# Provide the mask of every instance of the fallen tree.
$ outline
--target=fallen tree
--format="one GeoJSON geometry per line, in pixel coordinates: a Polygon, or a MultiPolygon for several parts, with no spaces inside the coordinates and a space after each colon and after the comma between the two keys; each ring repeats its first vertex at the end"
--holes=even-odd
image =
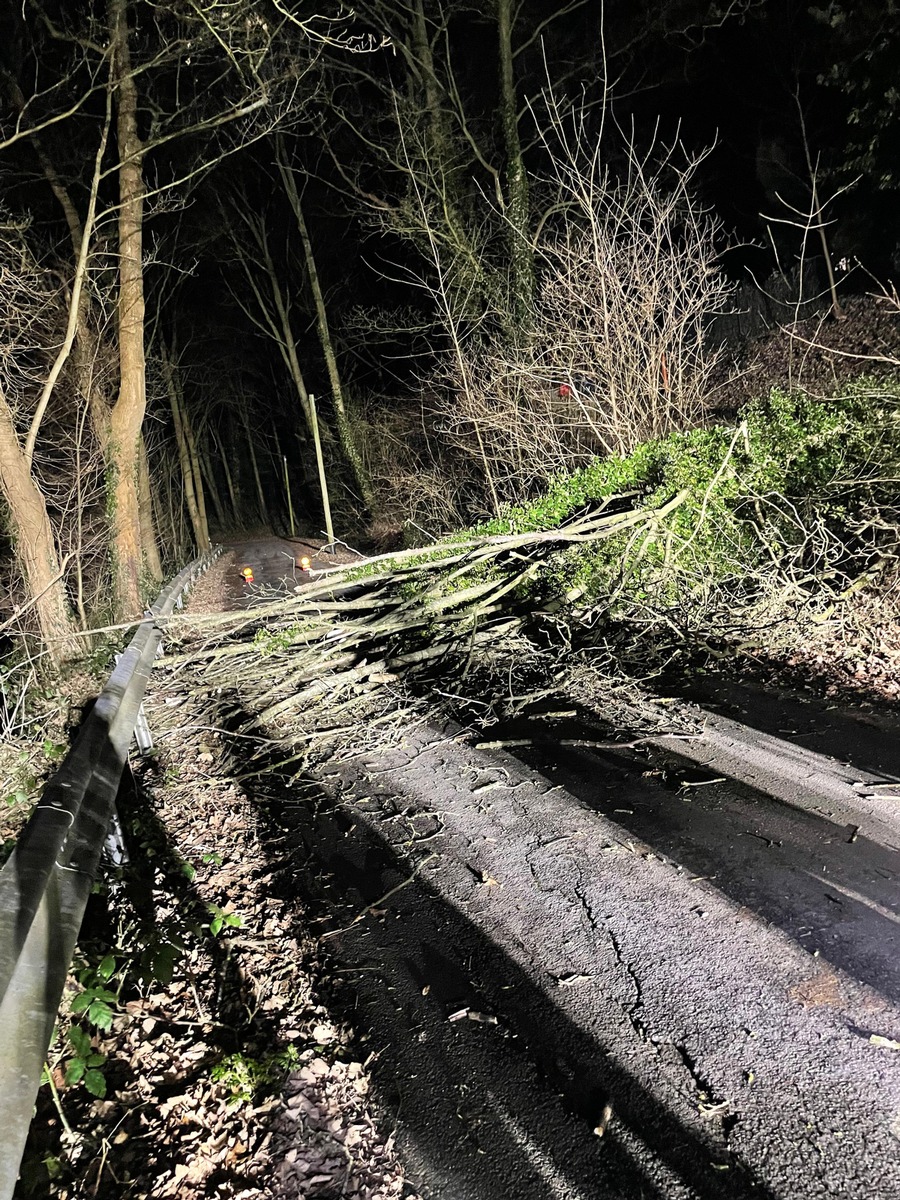
{"type": "Polygon", "coordinates": [[[830,400],[778,393],[747,407],[739,424],[701,429],[643,444],[626,459],[613,456],[563,478],[527,506],[512,508],[487,525],[436,544],[321,574],[296,595],[247,612],[181,619],[167,667],[200,678],[206,693],[226,699],[215,719],[292,746],[300,762],[336,734],[357,746],[426,713],[451,700],[456,714],[481,712],[481,725],[523,712],[525,699],[607,695],[612,685],[630,687],[698,654],[714,658],[811,642],[816,630],[839,626],[862,590],[887,587],[896,570],[900,531],[893,484],[900,455],[897,386],[856,385],[830,400]]]}
{"type": "Polygon", "coordinates": [[[316,739],[358,718],[374,690],[424,674],[465,675],[474,658],[508,642],[542,617],[551,619],[564,600],[550,581],[555,558],[568,549],[661,528],[688,496],[682,491],[657,507],[631,507],[629,497],[615,496],[553,530],[464,538],[325,573],[290,598],[238,613],[182,618],[169,627],[169,651],[160,666],[175,673],[201,668],[204,690],[236,693],[238,705],[253,727],[275,731],[301,722],[316,739]],[[327,711],[327,727],[320,726],[311,715],[327,711]]]}

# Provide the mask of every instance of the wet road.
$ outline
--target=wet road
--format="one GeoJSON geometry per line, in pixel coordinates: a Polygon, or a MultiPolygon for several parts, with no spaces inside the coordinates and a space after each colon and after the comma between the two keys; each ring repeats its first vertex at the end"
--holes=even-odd
{"type": "Polygon", "coordinates": [[[310,572],[301,566],[301,561],[305,556],[313,573],[353,561],[357,556],[340,548],[335,554],[324,550],[321,541],[299,538],[262,537],[257,539],[223,542],[227,565],[226,576],[229,591],[223,606],[237,608],[254,607],[281,594],[291,593],[311,580],[310,572]],[[252,579],[245,578],[245,571],[251,572],[252,579]]]}

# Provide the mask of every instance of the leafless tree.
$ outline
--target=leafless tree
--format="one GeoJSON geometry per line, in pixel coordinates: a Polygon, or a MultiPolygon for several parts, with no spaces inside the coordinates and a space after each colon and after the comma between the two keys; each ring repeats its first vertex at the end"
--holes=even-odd
{"type": "Polygon", "coordinates": [[[544,134],[552,172],[543,190],[554,197],[533,241],[538,278],[529,340],[513,346],[500,337],[469,339],[440,284],[439,254],[435,248],[435,301],[445,306],[451,346],[436,374],[424,381],[438,437],[452,450],[452,462],[467,461],[473,484],[468,515],[498,514],[502,502],[522,502],[557,475],[578,468],[597,455],[624,454],[637,443],[695,423],[703,412],[719,350],[706,342],[709,319],[726,306],[732,289],[716,265],[724,239],[716,220],[696,202],[691,188],[703,156],[689,156],[679,144],[638,149],[634,137],[624,137],[619,170],[614,174],[582,113],[553,116],[544,134]]]}
{"type": "MultiPolygon", "coordinates": [[[[12,120],[0,128],[0,150],[29,139],[66,218],[73,247],[74,263],[69,328],[63,350],[79,363],[108,467],[111,557],[115,597],[121,613],[140,610],[144,574],[158,575],[160,566],[151,516],[142,429],[146,407],[144,228],[149,200],[182,192],[234,150],[270,132],[289,111],[304,81],[313,33],[322,44],[340,41],[342,27],[310,16],[302,20],[266,0],[240,0],[224,6],[213,0],[190,0],[165,8],[141,5],[139,0],[107,0],[105,16],[62,15],[56,25],[43,9],[25,10],[28,37],[56,47],[63,67],[56,82],[45,89],[33,71],[27,80],[6,78],[12,120]],[[114,147],[111,163],[98,156],[99,179],[118,182],[118,199],[102,213],[82,215],[55,161],[51,137],[74,128],[82,113],[104,95],[113,113],[114,147]],[[95,311],[96,299],[82,287],[93,254],[97,254],[96,227],[115,219],[116,278],[111,291],[117,320],[113,339],[95,311]],[[109,397],[90,384],[101,329],[114,354],[117,380],[109,397]],[[141,37],[137,44],[131,31],[140,11],[141,37]],[[148,175],[150,157],[163,168],[148,175]]],[[[47,384],[52,391],[58,372],[47,384]]]]}

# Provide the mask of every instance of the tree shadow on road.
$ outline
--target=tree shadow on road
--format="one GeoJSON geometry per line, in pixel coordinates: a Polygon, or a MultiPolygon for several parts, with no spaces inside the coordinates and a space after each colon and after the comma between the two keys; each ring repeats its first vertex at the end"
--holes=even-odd
{"type": "Polygon", "coordinates": [[[442,1200],[544,1200],[548,1197],[583,1196],[598,1200],[688,1200],[763,1200],[772,1195],[718,1137],[687,1126],[618,1059],[614,1047],[600,1045],[566,1016],[547,991],[428,881],[428,865],[416,872],[404,853],[361,818],[310,789],[303,801],[270,795],[263,806],[272,846],[274,895],[286,899],[302,896],[304,911],[318,914],[331,977],[342,981],[330,999],[373,1053],[378,1082],[398,1118],[398,1136],[410,1174],[426,1195],[442,1200]],[[295,852],[285,859],[285,831],[295,852]]]}
{"type": "Polygon", "coordinates": [[[658,681],[660,694],[687,699],[755,729],[843,762],[851,763],[860,771],[900,778],[900,707],[869,703],[864,707],[859,693],[847,689],[827,699],[814,689],[815,677],[805,676],[809,692],[776,689],[755,685],[752,679],[737,680],[727,673],[711,671],[700,674],[674,677],[658,681]]]}
{"type": "Polygon", "coordinates": [[[678,764],[671,754],[643,758],[643,778],[627,758],[614,754],[557,748],[522,756],[537,770],[552,768],[552,777],[586,805],[653,850],[712,882],[716,889],[779,928],[811,954],[818,952],[825,960],[894,1000],[900,1000],[900,851],[868,839],[859,829],[767,796],[731,780],[719,787],[692,764],[678,764]]]}

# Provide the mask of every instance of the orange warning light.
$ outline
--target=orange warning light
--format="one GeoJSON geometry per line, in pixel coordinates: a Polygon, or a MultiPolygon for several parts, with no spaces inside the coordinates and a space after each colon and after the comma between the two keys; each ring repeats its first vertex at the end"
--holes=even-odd
{"type": "Polygon", "coordinates": [[[241,574],[244,578],[246,582],[251,583],[254,581],[254,575],[252,567],[246,566],[241,569],[241,574]]]}
{"type": "Polygon", "coordinates": [[[308,556],[304,556],[299,559],[298,564],[301,569],[305,571],[309,571],[311,567],[311,561],[308,556]]]}

